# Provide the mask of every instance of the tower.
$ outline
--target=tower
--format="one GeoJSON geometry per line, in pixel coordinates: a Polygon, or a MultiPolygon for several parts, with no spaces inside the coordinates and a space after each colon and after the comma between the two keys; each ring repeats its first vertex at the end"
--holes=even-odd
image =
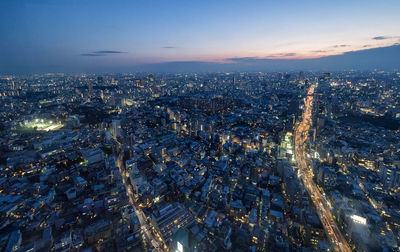
{"type": "Polygon", "coordinates": [[[121,136],[121,121],[119,120],[113,120],[112,123],[112,136],[115,138],[117,138],[121,136]]]}
{"type": "Polygon", "coordinates": [[[304,85],[304,73],[301,71],[299,74],[299,85],[304,85]]]}
{"type": "Polygon", "coordinates": [[[87,83],[89,95],[91,98],[93,95],[93,85],[89,80],[87,83]]]}

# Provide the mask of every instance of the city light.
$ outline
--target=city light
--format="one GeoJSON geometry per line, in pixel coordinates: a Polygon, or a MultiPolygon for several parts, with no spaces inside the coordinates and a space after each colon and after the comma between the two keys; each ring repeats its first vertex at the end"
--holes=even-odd
{"type": "Polygon", "coordinates": [[[177,242],[177,250],[175,251],[179,252],[183,252],[183,245],[179,242],[177,242]]]}
{"type": "Polygon", "coordinates": [[[22,128],[31,129],[36,129],[39,131],[52,131],[57,130],[63,127],[64,125],[63,123],[59,122],[55,123],[51,120],[39,119],[35,119],[31,121],[25,121],[25,122],[22,127],[22,128]]]}
{"type": "MultiPolygon", "coordinates": [[[[0,76],[0,195],[1,215],[4,219],[0,250],[30,251],[33,245],[43,251],[77,251],[83,249],[130,251],[242,251],[251,248],[256,251],[276,251],[293,250],[349,252],[362,250],[375,251],[396,251],[399,246],[400,209],[396,201],[400,192],[400,143],[399,138],[400,122],[397,117],[400,112],[400,72],[381,71],[293,72],[236,71],[232,72],[142,73],[44,74],[0,76]],[[329,85],[351,81],[352,85],[329,85]],[[39,235],[29,236],[33,229],[39,235]]],[[[93,62],[131,54],[113,51],[98,51],[104,57],[92,57],[93,62]]],[[[251,67],[251,62],[260,60],[246,59],[251,67]]]]}
{"type": "Polygon", "coordinates": [[[351,215],[350,217],[354,222],[359,224],[366,225],[367,223],[367,219],[363,217],[356,215],[351,215]]]}

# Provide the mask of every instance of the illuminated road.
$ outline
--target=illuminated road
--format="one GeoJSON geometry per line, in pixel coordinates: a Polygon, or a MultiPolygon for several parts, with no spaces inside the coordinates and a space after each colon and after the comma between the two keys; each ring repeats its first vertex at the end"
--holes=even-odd
{"type": "Polygon", "coordinates": [[[169,251],[160,235],[156,230],[156,229],[147,223],[147,219],[144,213],[140,208],[135,205],[134,195],[129,181],[126,175],[126,170],[125,163],[121,160],[123,160],[122,155],[117,155],[116,164],[119,169],[129,200],[130,204],[132,205],[140,223],[142,233],[144,236],[148,244],[149,244],[158,251],[169,251]]]}
{"type": "Polygon", "coordinates": [[[330,203],[314,182],[313,179],[313,172],[311,167],[308,163],[306,156],[305,143],[308,137],[310,127],[312,123],[312,112],[313,100],[314,86],[311,86],[308,91],[304,107],[303,118],[296,129],[295,136],[295,149],[296,159],[299,170],[299,175],[303,182],[316,208],[319,217],[333,249],[340,252],[350,252],[351,250],[347,242],[334,221],[330,208],[330,203]]]}

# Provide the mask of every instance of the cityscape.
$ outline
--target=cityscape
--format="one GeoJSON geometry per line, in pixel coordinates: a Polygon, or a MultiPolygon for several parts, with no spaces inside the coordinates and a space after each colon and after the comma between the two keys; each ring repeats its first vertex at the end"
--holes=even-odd
{"type": "MultiPolygon", "coordinates": [[[[400,38],[391,21],[400,5],[394,1],[391,9],[384,3],[369,1],[360,9],[388,13],[381,21],[384,27],[371,24],[367,28],[375,34],[365,33],[362,25],[354,36],[335,34],[347,44],[322,41],[327,35],[309,32],[310,41],[298,42],[293,32],[293,43],[284,43],[284,52],[257,31],[253,35],[251,26],[242,34],[264,41],[266,53],[253,55],[262,52],[250,41],[240,40],[231,34],[224,38],[209,37],[200,48],[190,36],[182,38],[181,31],[203,24],[192,21],[191,16],[215,18],[215,27],[228,23],[216,18],[212,9],[228,8],[229,12],[220,16],[232,21],[241,7],[248,20],[242,22],[267,21],[259,12],[268,7],[287,11],[289,27],[296,26],[289,16],[299,11],[299,6],[293,9],[280,3],[263,3],[255,7],[248,3],[164,3],[155,9],[147,3],[104,3],[64,1],[35,3],[4,1],[0,19],[11,27],[0,26],[12,38],[27,37],[8,44],[7,37],[0,45],[0,117],[0,251],[11,252],[20,251],[89,252],[104,251],[193,252],[249,251],[393,252],[400,249],[400,38]],[[104,50],[103,42],[109,42],[101,31],[129,31],[124,23],[135,31],[131,47],[120,46],[118,50],[104,50]],[[162,23],[175,23],[177,39],[173,40],[163,32],[162,23]],[[133,14],[131,22],[120,22],[134,8],[143,23],[133,14]],[[81,34],[88,23],[77,21],[90,18],[91,31],[86,35],[81,34]],[[73,28],[79,30],[68,39],[63,38],[73,28]],[[79,41],[82,49],[77,50],[72,37],[79,41]],[[155,27],[151,35],[143,26],[155,27]],[[99,21],[102,14],[113,20],[99,21]],[[190,24],[178,23],[183,16],[190,24]],[[69,15],[78,8],[76,19],[69,15]],[[322,36],[319,45],[313,36],[322,36]],[[155,10],[144,17],[143,11],[155,10]],[[86,46],[94,41],[93,50],[86,46]],[[13,16],[19,19],[14,23],[10,22],[13,16]],[[116,7],[121,13],[111,13],[116,7]]],[[[326,7],[322,2],[313,7],[301,8],[305,13],[326,7]]],[[[275,31],[277,40],[287,41],[287,34],[275,31]]],[[[112,33],[116,41],[132,38],[112,33]]],[[[335,17],[339,20],[349,10],[343,9],[335,17]]],[[[346,5],[340,0],[331,7],[346,5]]],[[[305,17],[298,21],[305,24],[310,20],[305,17]]],[[[363,15],[355,11],[354,19],[363,15]]],[[[215,31],[210,27],[200,32],[215,31]]],[[[291,29],[278,22],[282,29],[291,29]]]]}

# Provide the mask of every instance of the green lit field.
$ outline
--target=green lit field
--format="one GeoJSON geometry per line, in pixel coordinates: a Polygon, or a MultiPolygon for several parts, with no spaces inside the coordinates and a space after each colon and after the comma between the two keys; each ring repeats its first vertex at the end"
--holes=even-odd
{"type": "Polygon", "coordinates": [[[50,131],[57,130],[63,127],[64,125],[63,123],[45,119],[37,119],[30,121],[25,121],[22,125],[21,123],[21,128],[26,130],[33,129],[31,130],[36,129],[40,131],[50,131]]]}

